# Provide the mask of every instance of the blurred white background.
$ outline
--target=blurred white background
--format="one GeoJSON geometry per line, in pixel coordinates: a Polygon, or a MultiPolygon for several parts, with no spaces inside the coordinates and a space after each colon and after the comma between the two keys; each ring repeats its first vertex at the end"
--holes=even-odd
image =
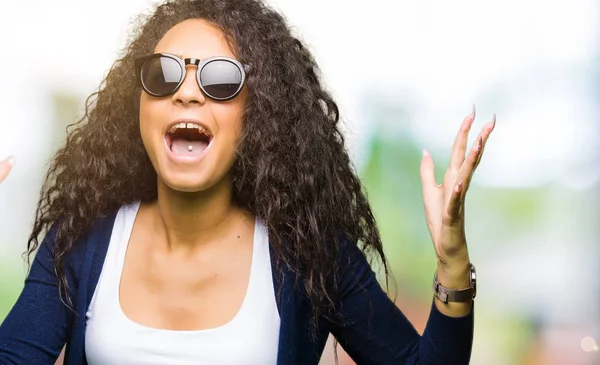
{"type": "MultiPolygon", "coordinates": [[[[388,139],[408,135],[416,147],[432,149],[436,162],[444,163],[458,127],[474,103],[477,107],[476,129],[497,114],[498,122],[473,183],[468,218],[468,229],[471,257],[481,273],[473,364],[563,364],[562,355],[572,364],[599,364],[598,348],[583,352],[580,341],[588,335],[600,341],[598,242],[598,193],[600,185],[600,2],[593,0],[548,1],[402,0],[372,0],[364,3],[339,0],[270,0],[271,4],[285,14],[297,35],[307,43],[321,67],[326,84],[339,103],[351,152],[359,170],[370,165],[373,141],[382,130],[388,139]],[[492,207],[490,193],[530,199],[521,210],[516,199],[514,217],[492,207]]],[[[134,15],[150,10],[153,3],[145,0],[58,0],[50,1],[6,2],[0,14],[1,75],[0,92],[0,159],[13,153],[19,159],[11,176],[0,188],[0,262],[11,272],[23,273],[19,254],[25,249],[46,165],[64,134],[64,126],[77,119],[86,96],[96,89],[125,42],[134,15]]],[[[410,255],[410,249],[397,248],[405,243],[385,241],[392,255],[410,255]]],[[[428,306],[430,296],[416,293],[418,304],[428,306]]],[[[417,184],[418,171],[400,171],[417,184]]],[[[399,269],[398,282],[411,279],[399,269]]],[[[395,169],[393,161],[385,168],[395,169]]]]}

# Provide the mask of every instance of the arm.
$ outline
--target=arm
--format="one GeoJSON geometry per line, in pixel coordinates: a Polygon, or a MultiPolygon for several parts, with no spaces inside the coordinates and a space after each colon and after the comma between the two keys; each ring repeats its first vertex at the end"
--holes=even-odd
{"type": "Polygon", "coordinates": [[[474,318],[472,308],[466,316],[454,318],[444,315],[437,309],[436,305],[432,305],[429,319],[423,337],[419,335],[413,326],[382,289],[364,255],[355,244],[345,244],[340,269],[338,316],[339,320],[332,324],[332,333],[345,350],[358,365],[383,365],[388,364],[401,365],[465,365],[469,363],[472,345],[474,318]]]}
{"type": "MultiPolygon", "coordinates": [[[[461,365],[469,363],[473,338],[473,304],[471,300],[465,302],[444,304],[436,299],[432,305],[429,319],[422,338],[397,307],[388,298],[377,282],[376,278],[364,256],[355,244],[346,242],[341,251],[343,259],[340,264],[339,298],[337,311],[340,321],[332,325],[332,332],[353,359],[360,364],[406,364],[435,365],[440,364],[461,365]]],[[[495,115],[492,122],[486,124],[466,157],[467,137],[475,117],[475,108],[472,113],[465,118],[455,140],[449,166],[444,176],[444,184],[436,184],[433,161],[428,151],[424,150],[421,166],[421,176],[427,223],[438,259],[438,276],[441,284],[450,289],[467,288],[469,259],[464,228],[464,199],[473,174],[481,159],[484,147],[495,125],[495,115]]]]}
{"type": "Polygon", "coordinates": [[[53,267],[53,262],[51,252],[54,241],[54,233],[52,229],[46,236],[39,248],[25,282],[25,286],[16,303],[0,327],[0,364],[45,364],[53,364],[58,357],[66,341],[69,325],[71,323],[72,315],[68,308],[61,302],[58,291],[58,282],[53,267]]]}

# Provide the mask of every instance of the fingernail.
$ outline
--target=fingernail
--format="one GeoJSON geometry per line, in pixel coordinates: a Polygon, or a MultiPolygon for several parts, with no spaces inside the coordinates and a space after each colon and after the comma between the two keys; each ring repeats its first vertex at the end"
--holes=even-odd
{"type": "Polygon", "coordinates": [[[496,124],[496,115],[494,112],[492,120],[492,128],[494,128],[496,124]]]}
{"type": "Polygon", "coordinates": [[[476,113],[476,109],[475,104],[472,104],[472,113],[471,113],[474,119],[476,113]]]}
{"type": "Polygon", "coordinates": [[[427,149],[423,149],[422,152],[422,156],[425,157],[430,155],[430,153],[427,149]]]}
{"type": "Polygon", "coordinates": [[[454,192],[459,193],[462,191],[462,182],[460,182],[456,185],[455,190],[456,191],[454,192]]]}
{"type": "Polygon", "coordinates": [[[12,155],[5,159],[6,163],[7,162],[12,166],[14,166],[16,162],[16,157],[13,155],[12,155]]]}

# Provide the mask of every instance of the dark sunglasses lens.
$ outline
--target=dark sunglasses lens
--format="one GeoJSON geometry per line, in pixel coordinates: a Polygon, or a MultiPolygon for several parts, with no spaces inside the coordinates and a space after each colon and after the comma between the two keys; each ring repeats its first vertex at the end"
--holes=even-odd
{"type": "Polygon", "coordinates": [[[179,63],[174,59],[167,57],[157,57],[149,59],[145,62],[142,68],[141,75],[142,82],[145,87],[150,93],[161,96],[165,96],[173,93],[183,77],[183,71],[179,63]]]}
{"type": "Polygon", "coordinates": [[[235,95],[240,89],[242,81],[242,73],[238,66],[230,61],[222,60],[216,60],[210,62],[203,67],[200,73],[200,83],[208,95],[216,99],[228,99],[235,95]]]}

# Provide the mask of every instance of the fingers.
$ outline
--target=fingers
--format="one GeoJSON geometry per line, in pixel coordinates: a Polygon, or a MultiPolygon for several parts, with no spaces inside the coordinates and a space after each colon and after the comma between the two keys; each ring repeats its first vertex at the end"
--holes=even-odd
{"type": "Polygon", "coordinates": [[[6,159],[2,161],[0,161],[0,183],[5,179],[13,167],[16,160],[14,156],[11,156],[6,159]]]}
{"type": "Polygon", "coordinates": [[[484,126],[479,134],[466,159],[461,166],[459,176],[449,195],[447,208],[443,218],[442,223],[447,226],[451,226],[462,220],[462,209],[467,190],[469,187],[473,174],[480,162],[483,154],[486,143],[495,126],[496,118],[495,113],[492,120],[484,126]]]}
{"type": "Polygon", "coordinates": [[[483,138],[481,151],[479,153],[477,160],[475,164],[475,169],[477,168],[481,160],[481,158],[483,154],[483,149],[484,149],[488,139],[495,127],[496,123],[496,114],[494,114],[492,120],[489,124],[489,130],[481,137],[483,138]]]}
{"type": "Polygon", "coordinates": [[[428,188],[431,186],[437,186],[435,178],[435,173],[433,160],[430,153],[427,149],[424,149],[421,163],[420,167],[420,171],[421,179],[423,186],[428,188]]]}
{"type": "Polygon", "coordinates": [[[442,225],[453,226],[462,221],[465,195],[475,170],[479,164],[487,141],[496,124],[496,118],[495,113],[492,120],[483,127],[476,140],[465,159],[466,146],[469,132],[475,116],[475,109],[472,114],[465,118],[456,137],[451,156],[450,168],[446,172],[443,185],[436,185],[433,161],[428,151],[424,149],[421,164],[421,177],[423,188],[423,195],[428,225],[432,234],[442,225]]]}
{"type": "Polygon", "coordinates": [[[488,139],[496,124],[496,117],[494,113],[492,121],[484,126],[471,149],[467,158],[464,162],[460,174],[459,181],[463,183],[464,187],[463,191],[465,191],[469,186],[473,175],[480,162],[488,139]]]}
{"type": "Polygon", "coordinates": [[[467,147],[468,134],[471,127],[475,118],[476,111],[475,110],[475,106],[473,105],[472,113],[465,118],[455,138],[454,144],[453,144],[450,162],[450,169],[458,171],[463,163],[465,158],[465,154],[467,147]]]}

